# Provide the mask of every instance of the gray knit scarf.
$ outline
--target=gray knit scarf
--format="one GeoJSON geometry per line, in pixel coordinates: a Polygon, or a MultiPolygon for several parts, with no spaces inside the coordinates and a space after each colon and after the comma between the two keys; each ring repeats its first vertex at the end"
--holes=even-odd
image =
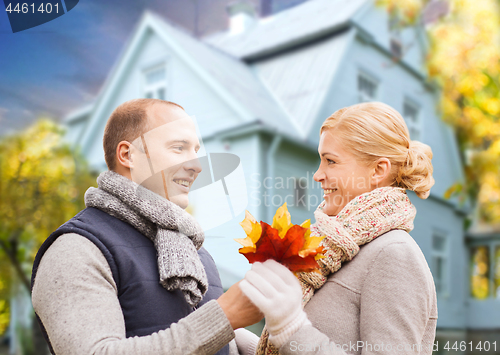
{"type": "Polygon", "coordinates": [[[206,273],[197,251],[202,246],[204,239],[204,233],[200,226],[193,217],[177,205],[145,188],[121,175],[111,171],[106,171],[97,178],[98,188],[89,188],[85,195],[85,203],[87,207],[93,207],[105,212],[131,225],[144,235],[153,241],[158,257],[159,280],[161,285],[169,291],[180,289],[183,293],[187,302],[193,307],[198,304],[207,290],[208,284],[206,273]]]}

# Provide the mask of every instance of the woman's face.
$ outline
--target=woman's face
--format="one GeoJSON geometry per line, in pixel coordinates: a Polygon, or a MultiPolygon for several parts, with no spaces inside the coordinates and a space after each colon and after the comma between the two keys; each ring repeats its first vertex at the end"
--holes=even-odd
{"type": "Polygon", "coordinates": [[[339,140],[331,130],[326,130],[321,135],[318,150],[321,160],[320,165],[317,171],[314,175],[314,180],[321,183],[326,204],[323,210],[328,216],[335,216],[343,209],[345,205],[355,197],[370,191],[375,188],[372,177],[376,169],[368,167],[360,162],[350,153],[343,149],[342,141],[339,140]]]}

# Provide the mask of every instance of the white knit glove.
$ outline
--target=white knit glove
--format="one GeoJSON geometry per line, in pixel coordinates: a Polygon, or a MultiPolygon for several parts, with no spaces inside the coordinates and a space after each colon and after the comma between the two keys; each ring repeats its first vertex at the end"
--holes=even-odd
{"type": "Polygon", "coordinates": [[[240,328],[234,330],[237,347],[240,355],[255,355],[258,344],[260,338],[258,336],[244,328],[240,328]]]}
{"type": "Polygon", "coordinates": [[[239,285],[242,291],[265,315],[267,329],[270,335],[269,339],[277,348],[281,347],[291,335],[304,325],[311,324],[307,318],[306,314],[303,310],[301,301],[302,297],[302,292],[301,287],[296,277],[284,266],[273,260],[268,260],[263,263],[254,263],[251,270],[246,273],[245,278],[241,281],[239,285]]]}

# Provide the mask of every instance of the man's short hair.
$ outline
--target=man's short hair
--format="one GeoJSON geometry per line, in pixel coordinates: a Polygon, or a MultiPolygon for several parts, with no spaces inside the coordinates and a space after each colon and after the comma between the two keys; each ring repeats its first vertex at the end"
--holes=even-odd
{"type": "Polygon", "coordinates": [[[159,104],[172,105],[176,106],[184,110],[182,106],[172,102],[158,99],[134,99],[123,103],[114,110],[108,120],[104,131],[103,144],[105,161],[110,171],[116,169],[116,148],[121,141],[125,141],[132,142],[150,129],[147,117],[147,109],[151,106],[157,103],[159,104]]]}

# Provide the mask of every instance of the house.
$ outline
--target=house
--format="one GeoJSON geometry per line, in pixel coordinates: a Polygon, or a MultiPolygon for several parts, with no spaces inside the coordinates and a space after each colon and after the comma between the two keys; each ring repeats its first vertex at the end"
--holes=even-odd
{"type": "MultiPolygon", "coordinates": [[[[500,301],[493,299],[488,311],[476,319],[473,314],[477,306],[471,301],[468,266],[469,253],[463,227],[467,211],[455,200],[442,198],[445,192],[454,182],[464,180],[458,149],[452,130],[440,120],[437,105],[439,89],[428,83],[423,61],[428,46],[423,29],[418,27],[402,30],[390,29],[387,12],[369,0],[311,0],[268,17],[257,20],[251,7],[241,1],[230,8],[230,29],[198,40],[152,13],[145,13],[94,102],[69,115],[66,121],[69,140],[82,149],[94,169],[105,170],[101,140],[104,126],[112,110],[122,102],[136,97],[155,97],[180,103],[188,113],[195,116],[207,152],[234,154],[241,162],[241,179],[246,181],[245,206],[259,220],[270,221],[277,207],[286,201],[295,224],[310,218],[321,199],[320,186],[311,178],[319,163],[317,149],[320,127],[325,118],[340,108],[364,101],[382,101],[402,112],[413,138],[432,146],[435,183],[428,200],[420,200],[413,192],[408,193],[418,211],[412,235],[422,249],[435,278],[439,312],[437,340],[462,340],[485,329],[498,332],[500,328],[500,301]]],[[[245,217],[241,207],[229,221],[207,231],[205,244],[218,265],[224,286],[228,287],[241,278],[249,267],[246,259],[237,253],[238,245],[231,239],[245,237],[238,223],[245,217]]]]}

